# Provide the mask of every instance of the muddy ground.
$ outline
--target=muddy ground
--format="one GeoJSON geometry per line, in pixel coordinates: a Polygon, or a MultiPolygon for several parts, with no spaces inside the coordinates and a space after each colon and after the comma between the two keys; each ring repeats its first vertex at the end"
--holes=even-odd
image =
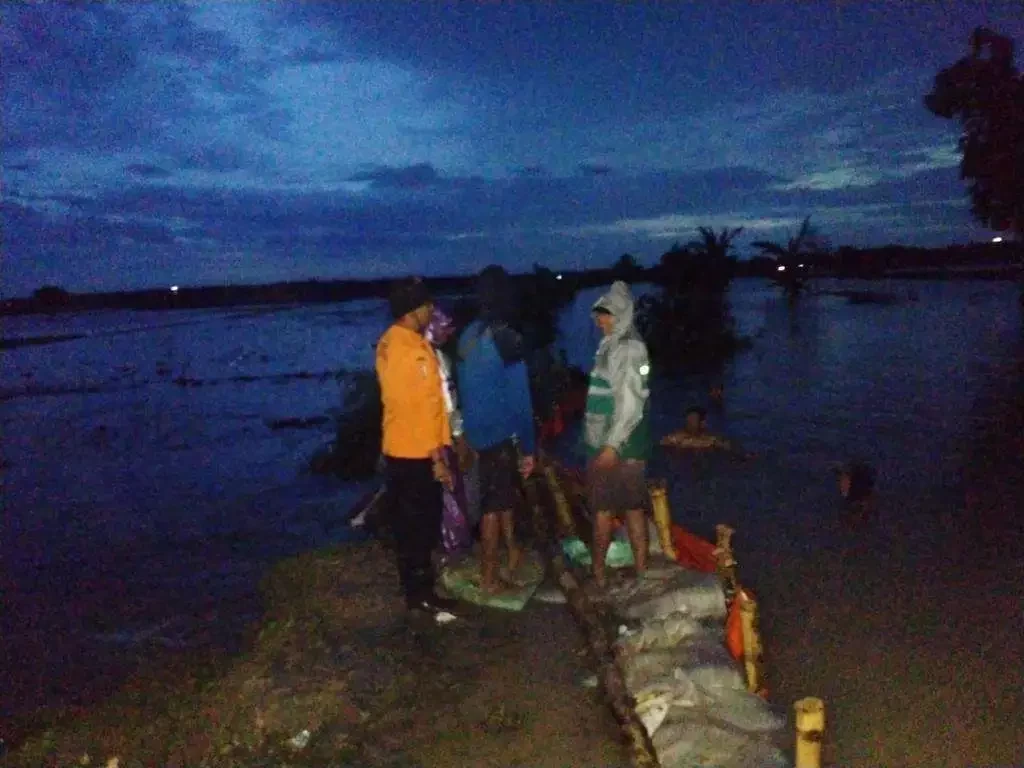
{"type": "Polygon", "coordinates": [[[181,659],[176,666],[135,679],[99,706],[58,720],[0,761],[5,766],[107,765],[116,756],[118,768],[141,766],[271,766],[513,766],[626,765],[614,720],[596,691],[579,685],[592,672],[578,630],[565,606],[532,603],[520,614],[473,609],[459,622],[440,627],[423,617],[410,617],[398,595],[391,556],[378,542],[307,554],[279,564],[263,582],[266,616],[253,630],[245,652],[213,660],[181,659]]]}

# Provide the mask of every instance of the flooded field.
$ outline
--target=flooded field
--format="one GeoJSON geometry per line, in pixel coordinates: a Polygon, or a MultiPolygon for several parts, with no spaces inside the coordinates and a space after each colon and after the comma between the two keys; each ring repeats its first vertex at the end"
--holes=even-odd
{"type": "MultiPolygon", "coordinates": [[[[711,378],[725,383],[725,405],[709,414],[710,429],[738,440],[757,457],[744,463],[723,456],[657,457],[651,472],[667,477],[676,518],[703,535],[721,520],[735,525],[742,573],[762,602],[772,696],[782,703],[813,693],[830,705],[829,758],[839,765],[1011,765],[1022,758],[1021,591],[1024,580],[1008,510],[1021,489],[1019,433],[1007,428],[1021,412],[1021,321],[1016,286],[993,282],[894,282],[880,287],[898,300],[878,306],[823,293],[789,306],[769,285],[742,280],[731,291],[737,327],[754,345],[715,375],[653,379],[655,427],[663,434],[679,427],[688,404],[706,405],[711,378]],[[880,512],[873,524],[853,531],[842,524],[832,467],[855,458],[877,468],[880,512]]],[[[3,534],[0,538],[4,690],[0,719],[24,718],[39,706],[87,704],[156,656],[236,643],[241,628],[260,613],[255,586],[270,564],[284,557],[347,538],[342,515],[370,487],[308,475],[308,457],[332,437],[331,421],[342,405],[346,373],[372,366],[372,343],[388,321],[382,301],[353,304],[162,313],[94,313],[70,316],[5,318],[3,338],[67,337],[64,341],[0,350],[3,534]],[[273,429],[275,419],[328,419],[305,429],[273,429]]],[[[598,339],[586,312],[596,292],[584,292],[562,318],[561,339],[570,361],[587,366],[598,339]]]]}

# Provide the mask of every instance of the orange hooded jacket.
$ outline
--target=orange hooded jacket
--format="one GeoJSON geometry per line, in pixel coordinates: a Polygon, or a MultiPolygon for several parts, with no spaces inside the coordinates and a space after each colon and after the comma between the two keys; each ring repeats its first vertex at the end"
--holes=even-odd
{"type": "Polygon", "coordinates": [[[424,337],[416,331],[394,324],[383,334],[377,345],[375,367],[380,385],[383,410],[383,432],[382,451],[385,456],[406,459],[425,459],[440,448],[451,443],[451,429],[442,390],[442,381],[435,353],[424,337]]]}

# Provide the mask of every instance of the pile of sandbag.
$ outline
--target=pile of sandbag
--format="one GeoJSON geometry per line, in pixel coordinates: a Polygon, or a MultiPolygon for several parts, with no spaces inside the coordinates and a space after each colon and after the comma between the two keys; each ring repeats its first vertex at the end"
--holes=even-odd
{"type": "Polygon", "coordinates": [[[772,768],[791,765],[775,745],[786,722],[762,698],[748,691],[743,673],[724,645],[726,602],[720,580],[715,575],[690,571],[660,558],[641,581],[624,581],[607,589],[608,608],[622,622],[616,642],[618,663],[627,688],[636,701],[636,711],[648,732],[662,768],[713,766],[717,768],[772,768]]]}

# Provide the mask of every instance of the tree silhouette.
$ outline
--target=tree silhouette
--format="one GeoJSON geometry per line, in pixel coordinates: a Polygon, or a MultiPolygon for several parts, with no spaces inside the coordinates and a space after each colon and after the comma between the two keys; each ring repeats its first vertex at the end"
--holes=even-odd
{"type": "Polygon", "coordinates": [[[723,229],[720,234],[709,228],[698,228],[699,237],[686,245],[675,244],[661,256],[659,274],[661,289],[657,294],[647,294],[638,301],[637,322],[655,361],[660,367],[681,367],[693,369],[706,369],[720,363],[735,351],[739,342],[734,333],[734,325],[727,299],[727,291],[734,272],[735,259],[731,256],[732,244],[741,229],[723,229]]]}
{"type": "Polygon", "coordinates": [[[52,285],[45,285],[33,291],[33,299],[41,306],[48,308],[60,308],[68,306],[71,302],[71,294],[66,290],[58,286],[52,285]]]}
{"type": "Polygon", "coordinates": [[[698,227],[700,237],[690,242],[689,246],[713,258],[720,259],[731,259],[735,239],[743,232],[743,227],[733,228],[724,227],[718,234],[714,229],[707,227],[698,227]]]}
{"type": "Polygon", "coordinates": [[[924,97],[925,106],[934,114],[947,119],[959,119],[963,129],[959,144],[962,155],[960,176],[967,180],[972,203],[972,213],[978,221],[997,231],[1010,230],[1018,236],[1024,235],[1024,78],[1014,65],[1014,46],[1012,40],[983,27],[978,27],[971,33],[969,54],[936,75],[932,92],[924,97]]]}
{"type": "Polygon", "coordinates": [[[631,282],[636,279],[642,274],[643,270],[633,255],[628,253],[623,253],[612,267],[612,273],[615,279],[623,280],[627,282],[631,282]]]}

